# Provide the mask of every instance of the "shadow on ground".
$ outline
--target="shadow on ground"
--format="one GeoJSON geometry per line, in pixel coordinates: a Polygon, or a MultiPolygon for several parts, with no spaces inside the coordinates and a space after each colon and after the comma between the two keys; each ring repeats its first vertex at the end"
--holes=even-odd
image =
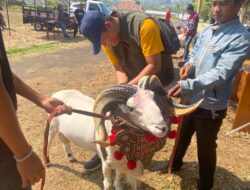
{"type": "Polygon", "coordinates": [[[68,33],[70,37],[71,38],[65,39],[64,40],[63,35],[62,31],[59,30],[59,31],[56,30],[55,32],[51,31],[48,32],[48,35],[46,30],[42,30],[44,31],[37,31],[35,32],[39,32],[43,34],[39,39],[52,41],[57,41],[61,42],[66,43],[78,42],[83,40],[85,39],[82,34],[78,33],[75,38],[73,35],[73,29],[72,31],[68,31],[68,33]]]}
{"type": "MultiPolygon", "coordinates": [[[[66,171],[67,172],[72,174],[78,178],[87,180],[88,181],[95,184],[101,189],[103,189],[103,177],[102,170],[100,169],[96,171],[92,172],[80,172],[71,168],[71,167],[61,164],[55,163],[51,163],[49,166],[49,168],[55,168],[66,171]]],[[[140,189],[153,190],[155,190],[156,189],[150,186],[150,185],[143,182],[140,182],[140,189]]],[[[129,190],[132,188],[127,184],[125,184],[124,187],[125,190],[129,190]]],[[[85,162],[78,161],[74,163],[77,164],[78,164],[83,166],[85,162]]],[[[114,183],[115,176],[115,173],[113,172],[112,179],[114,183]]]]}
{"type": "MultiPolygon", "coordinates": [[[[250,181],[246,180],[246,181],[241,180],[241,179],[228,170],[217,165],[216,169],[214,186],[213,190],[250,190],[250,181]]],[[[199,174],[199,169],[198,162],[184,162],[184,164],[181,170],[177,172],[172,172],[173,178],[178,177],[182,178],[181,179],[181,183],[180,188],[182,190],[194,190],[196,187],[196,181],[199,177],[198,172],[199,174]]],[[[158,171],[162,168],[167,167],[167,161],[157,161],[153,160],[147,167],[148,171],[154,172],[158,171]]],[[[169,175],[167,174],[160,174],[163,175],[169,175]]]]}
{"type": "MultiPolygon", "coordinates": [[[[61,170],[63,170],[74,175],[75,176],[81,179],[84,179],[93,183],[97,185],[101,189],[103,189],[102,180],[103,179],[101,170],[99,169],[98,171],[85,173],[75,170],[68,166],[62,164],[54,163],[52,164],[50,164],[49,168],[54,167],[52,168],[57,168],[61,170]]],[[[85,163],[83,162],[78,162],[78,160],[75,164],[83,165],[85,163]]]]}

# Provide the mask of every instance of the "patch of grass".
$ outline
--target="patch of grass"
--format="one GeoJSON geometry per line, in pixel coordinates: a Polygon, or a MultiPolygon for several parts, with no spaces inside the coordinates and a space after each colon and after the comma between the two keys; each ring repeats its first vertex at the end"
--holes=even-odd
{"type": "Polygon", "coordinates": [[[51,43],[47,44],[33,45],[27,47],[23,47],[13,48],[8,49],[7,52],[8,56],[18,56],[26,54],[39,52],[44,51],[50,49],[56,48],[58,44],[59,43],[51,43]]]}

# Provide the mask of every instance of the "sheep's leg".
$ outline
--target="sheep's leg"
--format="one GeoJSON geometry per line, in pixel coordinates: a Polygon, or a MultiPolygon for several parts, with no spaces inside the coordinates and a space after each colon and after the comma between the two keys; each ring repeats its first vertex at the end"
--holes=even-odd
{"type": "Polygon", "coordinates": [[[124,176],[122,172],[116,170],[116,175],[114,183],[115,190],[123,190],[123,187],[122,180],[124,176]]]}
{"type": "Polygon", "coordinates": [[[139,189],[138,186],[138,182],[136,176],[129,174],[126,175],[129,185],[130,184],[132,186],[132,190],[136,190],[139,189]]]}
{"type": "Polygon", "coordinates": [[[103,182],[104,188],[104,190],[112,190],[112,170],[106,163],[102,163],[102,169],[104,178],[103,182]]]}
{"type": "Polygon", "coordinates": [[[71,148],[70,141],[61,133],[59,133],[59,138],[63,144],[64,145],[64,149],[67,157],[70,162],[76,162],[76,160],[74,156],[73,155],[71,148]]]}

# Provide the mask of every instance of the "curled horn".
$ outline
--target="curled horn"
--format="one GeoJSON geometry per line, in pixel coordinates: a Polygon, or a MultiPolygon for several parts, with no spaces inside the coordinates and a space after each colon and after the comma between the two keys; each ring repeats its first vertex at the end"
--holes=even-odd
{"type": "MultiPolygon", "coordinates": [[[[168,115],[172,115],[172,114],[180,116],[185,115],[191,113],[197,109],[201,104],[203,101],[203,99],[191,105],[185,105],[178,103],[172,99],[169,99],[168,101],[169,107],[167,112],[169,112],[168,115]]],[[[158,77],[154,75],[150,76],[145,76],[141,78],[138,84],[139,89],[140,88],[152,90],[163,96],[166,96],[166,92],[163,87],[158,77]]]]}
{"type": "MultiPolygon", "coordinates": [[[[117,85],[109,88],[103,91],[97,98],[95,102],[94,108],[93,112],[104,115],[108,112],[109,112],[113,113],[117,107],[118,104],[126,104],[126,103],[128,99],[129,98],[136,93],[137,88],[129,85],[117,85]]],[[[97,143],[101,145],[108,146],[107,141],[107,132],[105,126],[105,119],[95,118],[94,121],[96,129],[98,135],[98,139],[93,143],[97,143]]]]}
{"type": "Polygon", "coordinates": [[[204,99],[202,99],[195,103],[190,105],[185,105],[178,103],[172,99],[170,99],[167,101],[171,109],[174,114],[175,115],[179,116],[186,115],[193,112],[194,111],[200,106],[204,99]]]}

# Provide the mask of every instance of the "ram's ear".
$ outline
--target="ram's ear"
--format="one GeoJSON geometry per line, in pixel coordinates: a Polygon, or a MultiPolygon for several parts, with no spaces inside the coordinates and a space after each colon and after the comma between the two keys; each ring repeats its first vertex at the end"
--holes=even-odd
{"type": "Polygon", "coordinates": [[[130,112],[127,106],[123,104],[118,104],[118,108],[120,109],[123,114],[128,114],[130,112]]]}
{"type": "Polygon", "coordinates": [[[153,75],[149,76],[145,76],[140,79],[138,83],[138,88],[144,89],[148,89],[150,90],[155,87],[163,87],[162,84],[157,76],[153,75]]]}
{"type": "Polygon", "coordinates": [[[164,96],[166,95],[166,91],[164,89],[162,84],[157,76],[153,75],[151,76],[146,76],[142,77],[138,84],[138,88],[143,89],[151,90],[152,91],[158,94],[159,95],[164,96]]]}

